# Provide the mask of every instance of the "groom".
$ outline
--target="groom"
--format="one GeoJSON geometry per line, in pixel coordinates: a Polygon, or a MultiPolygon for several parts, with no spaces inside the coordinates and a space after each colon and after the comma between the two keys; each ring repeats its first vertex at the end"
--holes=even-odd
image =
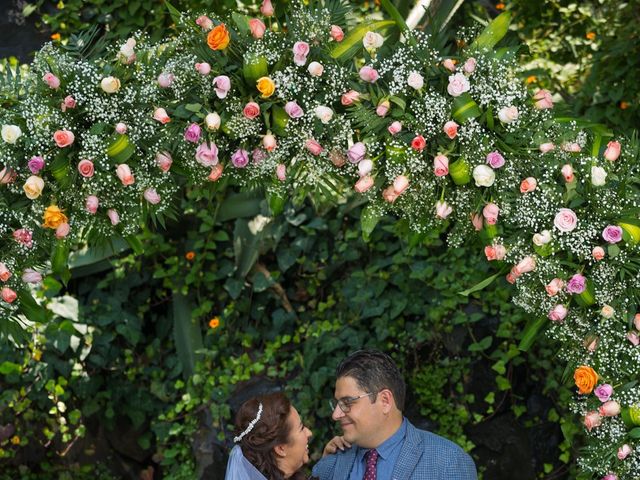
{"type": "Polygon", "coordinates": [[[417,429],[403,415],[405,396],[405,384],[396,365],[388,355],[374,350],[361,350],[342,360],[336,371],[335,401],[331,403],[333,408],[332,418],[340,423],[345,440],[355,447],[322,458],[313,469],[313,476],[323,480],[475,480],[477,476],[473,461],[458,445],[432,433],[417,429]]]}

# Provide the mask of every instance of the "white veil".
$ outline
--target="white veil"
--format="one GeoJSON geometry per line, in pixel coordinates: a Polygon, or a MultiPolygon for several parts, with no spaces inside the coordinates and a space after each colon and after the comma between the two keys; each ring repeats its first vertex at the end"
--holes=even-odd
{"type": "Polygon", "coordinates": [[[224,480],[267,480],[265,476],[260,473],[257,468],[248,461],[243,454],[240,445],[236,445],[231,451],[224,480]]]}

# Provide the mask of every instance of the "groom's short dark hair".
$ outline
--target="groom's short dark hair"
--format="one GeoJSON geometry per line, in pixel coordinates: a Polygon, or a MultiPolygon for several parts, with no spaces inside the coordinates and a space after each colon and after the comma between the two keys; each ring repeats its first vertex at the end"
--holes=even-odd
{"type": "MultiPolygon", "coordinates": [[[[392,392],[396,405],[400,411],[404,410],[405,397],[406,393],[406,386],[397,366],[390,356],[378,350],[360,350],[350,355],[339,364],[336,371],[336,379],[343,377],[351,377],[357,382],[358,386],[366,392],[378,392],[384,389],[388,389],[392,392]]],[[[371,402],[375,401],[377,395],[372,395],[371,402]]]]}

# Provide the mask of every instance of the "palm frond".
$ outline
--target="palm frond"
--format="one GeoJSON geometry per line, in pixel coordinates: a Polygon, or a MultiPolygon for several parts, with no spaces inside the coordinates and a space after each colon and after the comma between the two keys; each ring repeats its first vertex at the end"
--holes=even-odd
{"type": "Polygon", "coordinates": [[[370,110],[360,104],[356,104],[349,112],[348,115],[354,127],[360,131],[362,135],[366,135],[370,133],[377,133],[383,130],[389,120],[379,116],[372,110],[370,110]]]}
{"type": "Polygon", "coordinates": [[[347,1],[343,0],[326,0],[324,6],[329,12],[331,21],[330,19],[332,25],[338,25],[344,27],[345,25],[345,17],[354,10],[351,3],[347,1]]]}
{"type": "Polygon", "coordinates": [[[0,63],[0,104],[4,107],[8,107],[17,102],[23,89],[23,80],[19,65],[13,67],[7,59],[3,59],[0,63]]]}
{"type": "Polygon", "coordinates": [[[97,58],[103,54],[108,44],[107,38],[98,25],[92,25],[89,29],[77,34],[72,34],[67,44],[60,47],[75,58],[86,60],[92,60],[97,58]]]}

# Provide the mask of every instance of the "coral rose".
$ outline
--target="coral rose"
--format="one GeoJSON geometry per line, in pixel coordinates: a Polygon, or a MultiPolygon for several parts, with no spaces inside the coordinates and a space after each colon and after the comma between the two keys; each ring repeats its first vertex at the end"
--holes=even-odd
{"type": "Polygon", "coordinates": [[[575,369],[574,376],[575,383],[578,388],[580,394],[590,394],[594,389],[598,380],[598,376],[591,366],[583,365],[575,369]]]}
{"type": "Polygon", "coordinates": [[[53,138],[56,144],[59,148],[63,148],[69,146],[74,143],[75,137],[72,131],[66,130],[59,130],[54,133],[53,138]]]}

